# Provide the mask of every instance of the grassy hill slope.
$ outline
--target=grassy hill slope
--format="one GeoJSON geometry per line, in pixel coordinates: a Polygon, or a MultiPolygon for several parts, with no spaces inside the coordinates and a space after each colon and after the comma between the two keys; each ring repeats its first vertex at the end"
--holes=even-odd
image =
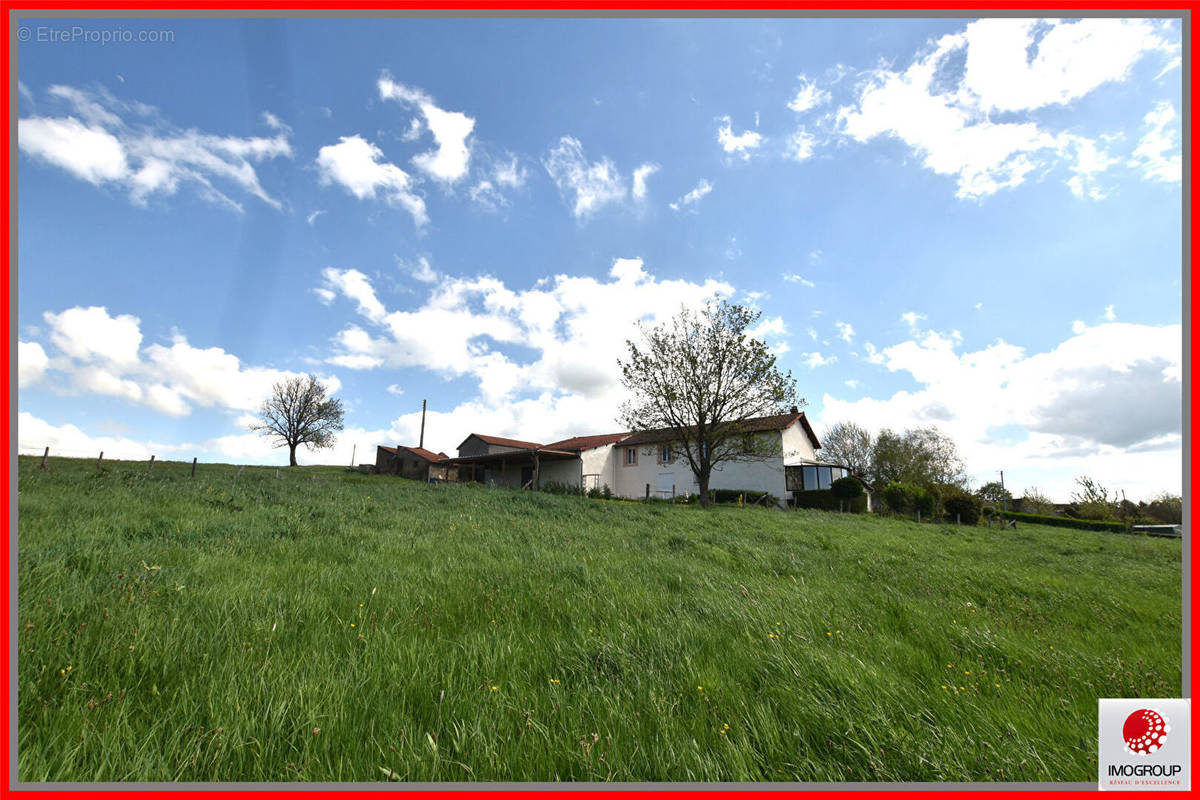
{"type": "Polygon", "coordinates": [[[108,464],[52,459],[49,473],[22,457],[19,478],[19,777],[24,780],[889,780],[1095,780],[1097,697],[1179,696],[1181,689],[1181,542],[1023,525],[1018,531],[933,525],[823,512],[681,508],[461,486],[435,486],[329,468],[269,469],[203,465],[192,480],[185,464],[108,464]]]}

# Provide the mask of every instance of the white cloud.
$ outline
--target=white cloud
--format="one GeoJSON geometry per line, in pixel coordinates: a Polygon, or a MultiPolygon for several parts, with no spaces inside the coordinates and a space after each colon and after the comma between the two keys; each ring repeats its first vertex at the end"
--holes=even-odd
{"type": "Polygon", "coordinates": [[[421,170],[437,180],[452,184],[468,175],[471,154],[468,140],[475,126],[475,120],[460,112],[447,111],[439,107],[427,93],[418,88],[405,86],[394,81],[388,73],[383,72],[377,84],[381,99],[398,101],[417,106],[424,118],[425,125],[432,134],[437,145],[437,149],[416,155],[411,161],[421,170]]]}
{"type": "Polygon", "coordinates": [[[548,153],[543,164],[563,196],[571,205],[573,215],[580,220],[588,218],[607,205],[621,202],[628,195],[625,183],[614,163],[605,156],[596,162],[588,162],[578,139],[565,135],[548,153]]]}
{"type": "Polygon", "coordinates": [[[320,215],[327,213],[325,210],[315,210],[307,216],[306,220],[309,225],[314,225],[316,220],[318,219],[320,215]]]}
{"type": "Polygon", "coordinates": [[[1115,312],[1115,305],[1111,304],[1105,307],[1104,318],[1108,321],[1115,321],[1116,317],[1115,312]]]}
{"type": "Polygon", "coordinates": [[[510,154],[509,161],[495,164],[493,173],[496,183],[507,188],[518,188],[525,183],[528,173],[526,169],[520,165],[518,158],[510,154]]]}
{"type": "Polygon", "coordinates": [[[1086,330],[1087,326],[1083,321],[1079,320],[1075,320],[1072,324],[1072,329],[1073,333],[1077,334],[1081,334],[1086,330]]]}
{"type": "Polygon", "coordinates": [[[319,150],[317,164],[322,185],[337,183],[360,200],[375,197],[380,192],[386,201],[400,206],[409,212],[419,227],[429,221],[424,200],[412,192],[413,180],[402,168],[384,160],[381,149],[359,136],[341,137],[338,144],[324,146],[319,150]]]}
{"type": "Polygon", "coordinates": [[[179,130],[159,120],[155,111],[141,104],[123,102],[102,90],[92,93],[64,86],[53,86],[47,91],[54,100],[66,104],[73,113],[65,116],[33,116],[18,120],[19,149],[34,159],[56,166],[93,185],[111,184],[127,191],[133,203],[143,205],[152,195],[172,196],[184,182],[193,185],[204,199],[241,211],[242,205],[227,195],[230,185],[279,209],[282,204],[263,190],[254,167],[254,163],[292,155],[287,126],[273,127],[273,137],[223,137],[192,130],[179,130]]]}
{"type": "Polygon", "coordinates": [[[394,395],[399,396],[404,394],[404,389],[397,384],[390,384],[386,389],[387,392],[394,395]]]}
{"type": "Polygon", "coordinates": [[[438,273],[432,267],[427,257],[422,256],[418,258],[416,267],[410,269],[413,278],[424,283],[432,283],[438,281],[438,273]]]}
{"type": "Polygon", "coordinates": [[[43,375],[48,365],[48,358],[44,350],[38,343],[18,341],[17,361],[18,365],[18,386],[23,387],[31,385],[39,381],[43,375]]]}
{"type": "Polygon", "coordinates": [[[801,162],[811,158],[815,153],[816,139],[802,127],[789,138],[786,151],[786,155],[794,161],[801,162]]]}
{"type": "Polygon", "coordinates": [[[856,389],[860,382],[856,379],[848,379],[843,382],[846,386],[852,389],[856,389]]]}
{"type": "Polygon", "coordinates": [[[835,325],[838,330],[838,336],[844,341],[848,343],[851,342],[855,333],[854,329],[851,324],[843,322],[836,322],[835,325]]]}
{"type": "Polygon", "coordinates": [[[783,274],[782,277],[783,281],[798,283],[803,286],[810,288],[816,287],[813,281],[809,280],[798,274],[793,273],[791,274],[783,274]]]}
{"type": "Polygon", "coordinates": [[[289,134],[292,132],[291,127],[284,123],[274,114],[268,111],[264,111],[261,116],[265,124],[270,128],[274,130],[289,134]]]}
{"type": "Polygon", "coordinates": [[[706,179],[701,179],[695,187],[683,196],[674,202],[668,204],[672,210],[678,211],[683,210],[689,210],[695,213],[695,207],[700,201],[712,191],[713,187],[706,179]]]}
{"type": "Polygon", "coordinates": [[[180,447],[158,443],[147,443],[119,437],[91,437],[75,425],[69,424],[54,426],[28,412],[19,412],[17,423],[18,448],[24,452],[41,451],[49,445],[51,455],[95,458],[103,451],[106,459],[119,458],[134,460],[148,460],[151,455],[179,452],[180,447]]]}
{"type": "Polygon", "coordinates": [[[1075,176],[1067,183],[1078,196],[1103,194],[1087,184],[1092,174],[1104,168],[1093,147],[1080,146],[1081,137],[1046,131],[1028,117],[1028,112],[1046,106],[1064,104],[1087,94],[1106,82],[1124,80],[1133,64],[1149,52],[1171,50],[1154,23],[1146,20],[1085,19],[1073,22],[1018,19],[987,19],[970,23],[962,33],[944,35],[931,49],[901,72],[883,68],[874,71],[859,93],[856,104],[839,109],[837,116],[843,134],[863,143],[881,135],[900,139],[923,157],[924,166],[939,174],[957,177],[957,196],[976,199],[1021,184],[1034,168],[1076,155],[1075,176]],[[1026,115],[1012,121],[995,121],[997,112],[1026,115]]]}
{"type": "MultiPolygon", "coordinates": [[[[322,276],[325,281],[325,288],[335,295],[340,294],[356,301],[358,305],[357,312],[374,322],[380,322],[386,314],[384,307],[377,298],[372,287],[365,274],[355,269],[339,270],[332,268],[327,268],[322,271],[322,276]]],[[[428,269],[428,262],[422,259],[424,266],[428,269]]]]}
{"type": "MultiPolygon", "coordinates": [[[[425,302],[411,311],[389,311],[378,321],[359,304],[359,312],[372,330],[349,324],[334,338],[336,363],[349,367],[358,364],[389,368],[418,367],[450,377],[470,376],[478,380],[481,403],[511,402],[514,397],[548,393],[552,397],[576,394],[610,404],[605,417],[611,419],[619,399],[617,360],[625,355],[625,344],[640,319],[655,323],[677,314],[681,303],[693,308],[709,297],[733,295],[733,286],[717,281],[660,280],[646,272],[642,260],[624,258],[613,261],[608,280],[560,275],[537,282],[532,289],[512,290],[495,277],[455,278],[440,276],[425,302]]],[[[335,280],[332,285],[354,285],[335,280]]]]}
{"type": "Polygon", "coordinates": [[[788,104],[788,108],[797,113],[802,113],[829,102],[831,97],[830,93],[819,88],[814,81],[802,74],[797,76],[799,87],[794,97],[788,104]]]}
{"type": "Polygon", "coordinates": [[[734,134],[732,130],[732,123],[729,115],[721,118],[722,125],[718,129],[717,138],[725,153],[739,156],[744,160],[748,160],[754,151],[762,144],[764,137],[756,131],[745,130],[740,134],[734,134]]]}
{"type": "Polygon", "coordinates": [[[635,199],[640,200],[645,198],[647,191],[646,181],[652,175],[658,172],[660,168],[658,164],[647,163],[635,168],[633,175],[633,185],[632,194],[635,199]]]}
{"type": "Polygon", "coordinates": [[[877,352],[868,346],[869,359],[894,372],[906,372],[921,388],[898,391],[889,398],[843,401],[826,394],[821,413],[822,424],[850,419],[871,430],[937,425],[956,440],[970,469],[984,476],[994,469],[1042,475],[1065,470],[1056,480],[1069,480],[1070,474],[1090,473],[1093,463],[1115,474],[1121,457],[1156,450],[1157,472],[1138,474],[1127,461],[1121,485],[1147,492],[1177,485],[1181,465],[1177,439],[1181,426],[1182,329],[1179,325],[1159,326],[1109,323],[1077,329],[1073,336],[1048,352],[1033,354],[1001,340],[974,352],[958,352],[954,337],[930,331],[877,352]],[[1020,430],[1029,437],[1013,444],[994,432],[1000,428],[1020,430]]]}
{"type": "MultiPolygon", "coordinates": [[[[50,341],[58,353],[46,358],[40,373],[42,384],[58,392],[114,396],[176,417],[190,413],[192,405],[247,411],[256,410],[269,393],[273,384],[298,373],[245,365],[235,356],[219,348],[195,348],[179,333],[172,336],[170,346],[155,343],[143,348],[139,319],[130,315],[111,316],[105,307],[74,307],[58,313],[45,312],[50,341]]],[[[41,345],[25,343],[20,353],[36,366],[41,345]]],[[[337,286],[339,291],[362,293],[362,287],[350,278],[337,286]]],[[[335,376],[323,381],[335,393],[341,384],[335,376]]]]}
{"type": "Polygon", "coordinates": [[[1157,104],[1155,108],[1145,116],[1144,123],[1149,129],[1142,138],[1133,153],[1132,166],[1141,167],[1146,178],[1161,182],[1180,182],[1182,178],[1182,159],[1179,142],[1179,129],[1174,125],[1177,115],[1174,107],[1170,102],[1164,101],[1157,104]]]}
{"type": "Polygon", "coordinates": [[[811,369],[836,363],[838,357],[834,356],[826,357],[819,352],[803,353],[803,364],[811,369]]]}
{"type": "Polygon", "coordinates": [[[50,341],[64,354],[82,361],[96,361],[105,362],[121,369],[128,368],[138,363],[139,357],[138,353],[142,337],[139,319],[130,315],[111,317],[105,307],[72,307],[58,314],[46,311],[43,316],[50,328],[50,341]]]}
{"type": "Polygon", "coordinates": [[[913,335],[917,335],[919,328],[919,323],[927,319],[927,315],[911,311],[900,314],[900,319],[908,325],[913,335]]]}

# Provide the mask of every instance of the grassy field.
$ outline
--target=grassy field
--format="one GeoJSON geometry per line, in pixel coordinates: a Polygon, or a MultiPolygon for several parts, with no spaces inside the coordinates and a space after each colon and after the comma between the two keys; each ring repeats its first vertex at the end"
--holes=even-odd
{"type": "Polygon", "coordinates": [[[697,781],[1096,780],[1097,697],[1179,696],[1181,689],[1181,542],[1024,525],[1017,531],[914,523],[821,512],[682,508],[461,486],[435,486],[329,468],[269,469],[204,466],[189,480],[190,464],[105,463],[51,459],[49,473],[37,470],[38,458],[19,459],[18,773],[22,780],[350,781],[593,780],[697,781]]]}

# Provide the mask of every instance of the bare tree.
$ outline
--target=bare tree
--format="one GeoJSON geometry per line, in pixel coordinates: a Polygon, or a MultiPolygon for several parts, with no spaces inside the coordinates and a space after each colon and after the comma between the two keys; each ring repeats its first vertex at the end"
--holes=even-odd
{"type": "Polygon", "coordinates": [[[332,448],[336,433],[343,429],[343,408],[340,400],[326,397],[327,389],[315,376],[310,374],[287,379],[274,384],[271,395],[263,404],[259,413],[259,420],[249,428],[272,439],[277,447],[288,446],[290,466],[297,466],[296,449],[302,443],[314,449],[332,448]]]}
{"type": "Polygon", "coordinates": [[[855,475],[866,475],[872,465],[873,441],[870,433],[853,422],[839,422],[830,427],[821,438],[823,460],[846,467],[855,475]]]}
{"type": "Polygon", "coordinates": [[[723,301],[693,312],[685,308],[669,322],[643,331],[644,346],[627,340],[629,359],[619,362],[623,384],[633,397],[621,406],[619,421],[633,431],[666,429],[696,477],[701,505],[707,506],[710,477],[714,466],[724,462],[758,460],[777,454],[781,447],[751,430],[748,419],[784,413],[789,406],[804,405],[804,399],[796,400],[795,383],[790,371],[782,375],[765,344],[747,333],[762,312],[723,301]]]}

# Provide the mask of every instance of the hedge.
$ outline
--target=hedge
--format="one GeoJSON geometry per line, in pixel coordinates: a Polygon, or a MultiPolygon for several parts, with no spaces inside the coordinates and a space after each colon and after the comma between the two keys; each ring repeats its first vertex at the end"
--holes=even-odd
{"type": "Polygon", "coordinates": [[[1028,522],[1034,524],[1090,530],[1127,533],[1128,529],[1125,523],[1121,522],[1100,521],[1012,512],[993,511],[990,515],[1002,518],[1028,522]]]}
{"type": "Polygon", "coordinates": [[[846,511],[854,513],[866,513],[867,497],[863,495],[851,500],[843,500],[834,495],[832,490],[808,490],[793,492],[793,505],[798,508],[802,508],[837,511],[844,507],[846,511]]]}

